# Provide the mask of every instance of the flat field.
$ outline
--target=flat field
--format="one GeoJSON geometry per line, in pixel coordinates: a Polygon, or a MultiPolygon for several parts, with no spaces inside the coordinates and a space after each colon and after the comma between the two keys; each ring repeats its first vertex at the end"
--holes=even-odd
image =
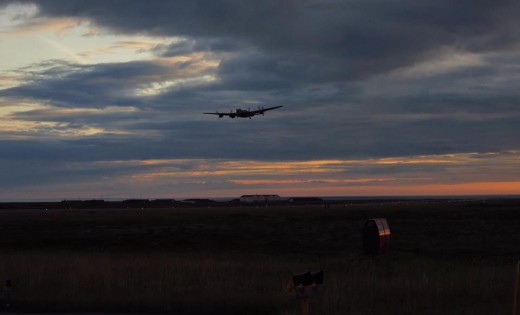
{"type": "Polygon", "coordinates": [[[324,269],[326,282],[310,300],[311,314],[512,314],[516,262],[520,259],[520,200],[508,199],[488,200],[443,200],[346,202],[333,204],[328,208],[318,205],[256,207],[252,206],[158,209],[69,209],[65,210],[21,209],[0,211],[0,280],[11,279],[13,284],[8,308],[6,290],[2,291],[0,310],[19,312],[106,312],[200,314],[300,314],[299,303],[286,288],[287,279],[293,274],[324,269]],[[390,252],[369,258],[363,255],[361,233],[365,220],[377,217],[387,218],[392,233],[390,252]]]}

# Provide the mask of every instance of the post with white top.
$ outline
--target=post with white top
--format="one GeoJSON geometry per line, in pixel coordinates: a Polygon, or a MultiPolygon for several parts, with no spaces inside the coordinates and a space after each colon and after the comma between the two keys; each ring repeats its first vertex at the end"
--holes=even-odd
{"type": "Polygon", "coordinates": [[[304,315],[310,315],[310,297],[318,292],[318,288],[323,284],[324,277],[324,273],[322,270],[317,272],[309,272],[294,275],[288,279],[287,286],[287,290],[290,294],[295,296],[300,302],[301,314],[304,315]]]}

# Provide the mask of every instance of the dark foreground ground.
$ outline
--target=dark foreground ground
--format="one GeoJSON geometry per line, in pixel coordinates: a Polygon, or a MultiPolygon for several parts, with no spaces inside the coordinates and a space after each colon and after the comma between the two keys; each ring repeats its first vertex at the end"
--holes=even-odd
{"type": "Polygon", "coordinates": [[[356,255],[361,253],[361,231],[364,223],[368,218],[382,217],[387,218],[392,232],[391,243],[392,252],[453,259],[504,260],[514,261],[520,258],[520,200],[499,200],[403,201],[371,202],[358,204],[340,203],[325,208],[321,205],[277,206],[254,206],[216,207],[166,209],[59,209],[46,211],[42,208],[29,210],[0,210],[0,250],[42,250],[146,251],[180,250],[209,251],[236,251],[254,253],[316,255],[334,256],[343,255],[356,255]]]}
{"type": "Polygon", "coordinates": [[[0,279],[12,279],[11,305],[6,307],[6,290],[2,292],[0,311],[91,311],[193,314],[299,314],[297,301],[284,289],[286,280],[291,274],[309,270],[323,269],[326,273],[324,291],[312,299],[312,312],[318,314],[496,314],[511,313],[515,265],[520,258],[520,200],[496,199],[492,200],[437,200],[336,203],[325,209],[323,205],[233,206],[218,206],[165,209],[49,209],[41,208],[0,210],[0,279]],[[387,218],[392,233],[390,253],[375,257],[365,257],[361,250],[361,231],[365,220],[376,217],[387,218]]]}

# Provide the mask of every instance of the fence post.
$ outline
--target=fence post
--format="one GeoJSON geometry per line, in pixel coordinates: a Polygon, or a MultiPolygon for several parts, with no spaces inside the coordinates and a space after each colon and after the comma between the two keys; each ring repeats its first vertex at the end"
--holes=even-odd
{"type": "Polygon", "coordinates": [[[512,315],[517,315],[518,296],[518,292],[520,288],[520,261],[518,261],[516,267],[515,286],[514,291],[513,306],[512,315]]]}
{"type": "Polygon", "coordinates": [[[310,302],[308,297],[307,297],[300,299],[301,313],[303,315],[309,315],[310,313],[310,302]]]}

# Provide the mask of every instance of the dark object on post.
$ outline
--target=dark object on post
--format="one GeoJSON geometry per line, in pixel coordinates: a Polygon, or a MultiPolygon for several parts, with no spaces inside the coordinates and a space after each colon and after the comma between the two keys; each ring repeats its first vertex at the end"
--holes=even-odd
{"type": "Polygon", "coordinates": [[[288,287],[288,291],[294,292],[297,299],[305,299],[317,292],[319,286],[323,284],[324,280],[324,273],[322,270],[315,272],[308,272],[300,274],[294,275],[289,280],[288,287]]]}
{"type": "Polygon", "coordinates": [[[384,218],[376,218],[367,220],[363,229],[363,250],[366,255],[375,255],[383,253],[388,249],[389,245],[390,238],[391,232],[387,220],[384,218]]]}
{"type": "Polygon", "coordinates": [[[313,284],[315,285],[319,285],[323,284],[324,278],[324,274],[323,270],[313,273],[311,273],[311,276],[313,280],[313,284]]]}
{"type": "Polygon", "coordinates": [[[312,285],[313,281],[310,271],[307,272],[302,274],[294,275],[292,277],[294,286],[296,287],[301,285],[302,286],[312,285]]]}
{"type": "Polygon", "coordinates": [[[301,285],[305,286],[312,285],[319,285],[323,284],[324,277],[324,273],[322,269],[321,271],[313,272],[308,271],[308,272],[296,275],[293,275],[292,278],[294,286],[298,286],[301,285]]]}

